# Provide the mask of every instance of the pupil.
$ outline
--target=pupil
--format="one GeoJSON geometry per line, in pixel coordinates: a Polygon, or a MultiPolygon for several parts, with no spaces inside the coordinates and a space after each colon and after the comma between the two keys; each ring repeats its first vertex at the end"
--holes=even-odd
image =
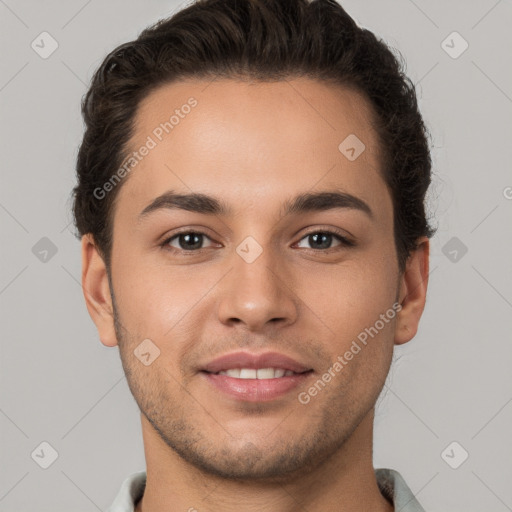
{"type": "Polygon", "coordinates": [[[187,249],[196,248],[200,248],[201,244],[201,240],[200,238],[202,235],[195,233],[189,233],[191,234],[186,234],[180,235],[180,244],[183,248],[187,249]],[[196,241],[194,242],[191,240],[195,239],[196,241]],[[182,242],[185,241],[184,245],[182,242]]]}
{"type": "Polygon", "coordinates": [[[316,244],[314,243],[318,244],[318,238],[321,237],[322,241],[320,242],[321,248],[329,248],[332,236],[332,235],[325,233],[319,233],[311,235],[310,236],[310,244],[313,239],[313,243],[311,245],[316,244]]]}

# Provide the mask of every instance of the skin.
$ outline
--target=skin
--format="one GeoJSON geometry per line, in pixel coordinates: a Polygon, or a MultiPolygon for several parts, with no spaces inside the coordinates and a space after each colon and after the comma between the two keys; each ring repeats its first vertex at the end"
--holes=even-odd
{"type": "Polygon", "coordinates": [[[372,463],[374,405],[387,377],[394,346],[414,338],[425,303],[429,261],[429,240],[423,237],[409,259],[404,274],[399,274],[393,235],[393,204],[379,170],[380,154],[369,105],[357,92],[308,79],[297,79],[274,83],[246,83],[230,80],[176,82],[158,88],[141,103],[131,146],[138,149],[152,131],[192,95],[199,104],[136,166],[121,187],[115,208],[111,279],[91,235],[82,237],[82,283],[87,307],[104,346],[118,345],[128,384],[140,408],[147,469],[146,491],[136,510],[145,512],[196,511],[390,511],[394,509],[378,490],[372,463]],[[239,402],[213,388],[197,368],[218,356],[240,349],[256,352],[279,351],[314,369],[304,386],[268,403],[239,402]],[[233,216],[208,215],[173,209],[159,210],[138,223],[137,216],[154,198],[171,189],[182,193],[199,192],[221,198],[233,208],[233,216]],[[341,190],[365,200],[373,212],[373,219],[360,210],[342,208],[283,216],[280,211],[286,200],[302,192],[341,190]],[[360,332],[373,324],[398,300],[402,309],[306,406],[298,401],[297,394],[307,389],[343,355],[360,332]],[[204,232],[201,251],[188,251],[178,237],[171,242],[174,253],[159,246],[180,228],[204,232]],[[338,149],[338,144],[354,132],[367,148],[355,161],[349,161],[338,149]],[[357,244],[353,247],[343,246],[334,236],[325,249],[306,235],[337,229],[357,244]],[[249,235],[261,245],[262,254],[251,264],[240,257],[235,248],[249,235]],[[146,367],[132,353],[148,337],[160,350],[160,356],[146,367]]]}

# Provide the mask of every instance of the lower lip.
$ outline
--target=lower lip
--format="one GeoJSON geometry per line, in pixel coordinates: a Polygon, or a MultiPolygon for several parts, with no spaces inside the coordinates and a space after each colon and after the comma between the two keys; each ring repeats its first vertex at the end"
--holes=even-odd
{"type": "Polygon", "coordinates": [[[310,371],[301,374],[297,374],[271,379],[240,379],[218,374],[203,372],[208,381],[217,389],[239,400],[251,402],[264,402],[273,400],[289,392],[305,382],[312,372],[310,371]]]}

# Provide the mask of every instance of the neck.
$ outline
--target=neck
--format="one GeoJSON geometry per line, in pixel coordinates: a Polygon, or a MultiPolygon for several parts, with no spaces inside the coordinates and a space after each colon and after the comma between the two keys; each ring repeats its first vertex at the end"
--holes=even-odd
{"type": "Polygon", "coordinates": [[[186,510],[192,512],[229,512],[233,511],[244,512],[294,512],[299,508],[313,512],[325,510],[360,512],[368,510],[375,512],[393,512],[393,507],[380,493],[375,476],[372,459],[373,409],[340,448],[328,456],[318,465],[285,480],[269,482],[226,480],[203,472],[185,461],[166,445],[142,414],[141,416],[147,469],[147,479],[144,495],[137,505],[134,512],[170,512],[186,510]]]}

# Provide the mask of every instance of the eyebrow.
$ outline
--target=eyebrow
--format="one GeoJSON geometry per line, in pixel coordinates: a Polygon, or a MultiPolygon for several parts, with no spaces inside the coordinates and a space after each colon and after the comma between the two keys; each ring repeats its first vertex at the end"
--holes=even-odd
{"type": "MultiPolygon", "coordinates": [[[[373,213],[368,204],[361,199],[349,193],[333,191],[323,191],[319,192],[305,192],[285,201],[282,207],[283,216],[316,211],[324,211],[341,208],[361,211],[373,219],[373,213]]],[[[191,193],[183,194],[170,190],[157,197],[140,212],[138,219],[138,223],[146,218],[153,212],[164,209],[177,209],[209,215],[232,216],[234,211],[227,203],[215,197],[200,193],[191,193]]]]}

